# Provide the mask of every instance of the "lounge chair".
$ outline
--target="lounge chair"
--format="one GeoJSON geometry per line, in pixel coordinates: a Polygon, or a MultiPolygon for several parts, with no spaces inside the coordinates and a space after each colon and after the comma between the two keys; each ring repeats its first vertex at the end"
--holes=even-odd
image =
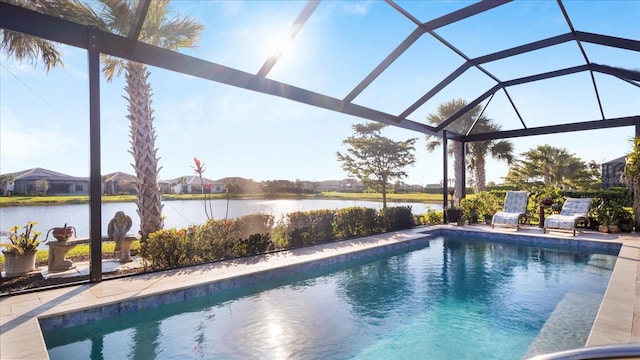
{"type": "Polygon", "coordinates": [[[506,194],[503,211],[496,212],[492,219],[492,230],[496,225],[511,226],[515,226],[518,232],[519,229],[520,219],[527,219],[526,211],[528,199],[528,191],[508,191],[506,194]]]}
{"type": "Polygon", "coordinates": [[[587,214],[590,208],[592,200],[591,198],[567,198],[561,210],[560,214],[553,214],[546,218],[544,222],[543,232],[546,233],[548,229],[555,229],[572,230],[575,237],[576,233],[576,226],[579,221],[589,221],[587,214]]]}

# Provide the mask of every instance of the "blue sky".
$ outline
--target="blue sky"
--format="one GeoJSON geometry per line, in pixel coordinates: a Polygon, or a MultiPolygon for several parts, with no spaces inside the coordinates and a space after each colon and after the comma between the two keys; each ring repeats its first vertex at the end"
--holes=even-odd
{"type": "MultiPolygon", "coordinates": [[[[161,180],[192,174],[192,158],[197,155],[207,166],[206,177],[214,179],[235,175],[258,181],[276,179],[327,180],[347,177],[336,160],[335,151],[346,151],[341,141],[352,134],[351,125],[364,120],[285,100],[150,67],[161,180]]],[[[87,59],[84,50],[63,47],[65,66],[48,73],[41,67],[17,63],[0,54],[0,174],[41,167],[75,176],[88,176],[89,168],[87,59]]],[[[416,27],[382,1],[323,1],[267,77],[341,99],[416,27]]],[[[173,2],[180,14],[197,17],[206,27],[197,49],[182,52],[255,74],[305,5],[303,1],[182,1],[173,2]]],[[[472,58],[570,31],[555,1],[515,1],[478,16],[434,31],[472,58]]],[[[464,61],[428,35],[424,35],[353,102],[394,114],[400,113],[464,61]]],[[[508,90],[528,127],[568,122],[598,120],[600,116],[588,72],[513,87],[508,90]]],[[[121,171],[132,173],[124,92],[124,77],[101,83],[102,127],[102,173],[121,171]]],[[[512,139],[517,155],[541,144],[564,147],[585,161],[604,162],[628,153],[634,128],[625,128],[512,139]]],[[[564,1],[577,30],[640,40],[640,0],[600,1],[564,1]]],[[[584,63],[576,43],[572,42],[484,65],[502,81],[584,63]]],[[[640,89],[613,77],[595,73],[606,117],[640,115],[640,89]]],[[[383,134],[400,141],[416,136],[416,165],[408,169],[408,183],[423,184],[441,182],[442,152],[427,153],[423,134],[389,127],[383,134]]],[[[443,102],[455,98],[474,99],[495,84],[478,70],[470,70],[408,117],[421,122],[443,102]]],[[[585,43],[586,54],[596,63],[640,70],[640,54],[585,43]]],[[[396,2],[424,22],[471,4],[465,1],[400,1],[396,2]]],[[[498,92],[484,113],[508,130],[521,126],[503,92],[498,92]]],[[[487,180],[498,182],[507,174],[507,165],[488,159],[487,180]]]]}

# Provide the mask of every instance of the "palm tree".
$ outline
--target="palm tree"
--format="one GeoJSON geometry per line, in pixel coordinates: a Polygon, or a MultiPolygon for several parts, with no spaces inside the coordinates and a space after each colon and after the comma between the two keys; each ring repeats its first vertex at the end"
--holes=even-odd
{"type": "MultiPolygon", "coordinates": [[[[138,179],[137,184],[138,213],[141,219],[141,234],[144,240],[152,232],[159,230],[162,226],[161,209],[161,196],[157,180],[159,168],[155,145],[155,130],[153,126],[153,111],[151,107],[151,89],[148,80],[150,74],[144,64],[104,56],[104,73],[108,81],[125,71],[127,99],[129,103],[130,134],[132,147],[130,151],[134,158],[134,167],[138,179]]],[[[99,0],[104,6],[98,14],[78,0],[2,0],[13,4],[87,25],[91,25],[127,37],[138,5],[138,0],[99,0]]],[[[187,48],[193,47],[203,29],[202,24],[192,18],[178,16],[170,17],[169,0],[155,0],[151,2],[138,40],[154,45],[170,49],[187,48]]],[[[0,29],[2,37],[0,48],[9,56],[21,62],[25,61],[35,64],[41,59],[47,71],[62,64],[61,53],[55,43],[13,32],[0,29]]]]}
{"type": "MultiPolygon", "coordinates": [[[[130,121],[131,153],[134,159],[134,167],[137,178],[137,211],[141,221],[140,232],[144,240],[149,234],[162,228],[162,213],[161,194],[158,183],[158,165],[157,148],[155,148],[155,129],[153,125],[154,120],[149,79],[150,73],[144,64],[112,57],[104,56],[102,60],[104,64],[103,72],[108,82],[125,71],[127,101],[129,113],[127,117],[130,121]]],[[[150,44],[170,49],[193,48],[203,29],[203,25],[193,18],[170,15],[169,0],[155,0],[151,2],[138,40],[150,44]]],[[[138,0],[100,0],[104,7],[100,10],[99,15],[109,31],[127,37],[138,4],[138,0]]]]}
{"type": "MultiPolygon", "coordinates": [[[[476,192],[484,191],[486,188],[486,172],[485,168],[487,155],[491,155],[493,159],[506,161],[510,166],[514,159],[513,150],[513,143],[507,140],[488,140],[486,141],[471,142],[467,144],[467,165],[474,175],[476,192]]],[[[480,133],[495,132],[501,130],[501,126],[495,123],[491,120],[483,116],[480,116],[471,134],[480,133]]]]}
{"type": "MultiPolygon", "coordinates": [[[[513,145],[510,141],[502,140],[489,140],[470,143],[466,144],[466,161],[467,167],[473,174],[476,191],[484,191],[486,186],[486,172],[485,167],[487,154],[498,160],[506,160],[510,165],[514,158],[513,153],[513,145]]],[[[456,133],[465,134],[473,124],[472,134],[498,131],[502,128],[491,120],[480,114],[480,106],[476,106],[447,127],[448,130],[456,133]]],[[[464,99],[455,99],[439,105],[437,113],[428,115],[427,121],[434,126],[439,124],[468,104],[464,99]]],[[[453,140],[448,152],[454,156],[455,193],[461,194],[463,185],[461,181],[463,169],[461,165],[464,161],[461,157],[462,143],[453,140]]],[[[431,152],[442,144],[442,139],[431,135],[427,135],[427,150],[431,152]]]]}
{"type": "MultiPolygon", "coordinates": [[[[58,66],[63,66],[62,54],[57,44],[53,42],[28,35],[3,29],[0,29],[0,49],[5,52],[8,57],[14,59],[19,62],[27,62],[35,66],[40,62],[44,66],[47,72],[58,66]]],[[[83,23],[101,27],[99,19],[92,10],[76,0],[1,0],[13,5],[74,21],[78,21],[83,23]]]]}
{"type": "Polygon", "coordinates": [[[540,181],[548,187],[582,189],[586,189],[592,186],[598,181],[599,171],[598,166],[593,162],[588,164],[573,154],[569,153],[565,148],[557,148],[546,144],[540,145],[521,154],[523,159],[517,161],[509,168],[509,173],[505,179],[505,183],[515,184],[519,186],[526,186],[533,181],[540,181]]]}
{"type": "Polygon", "coordinates": [[[633,192],[633,208],[634,222],[637,230],[640,223],[640,137],[636,137],[632,139],[633,147],[632,151],[627,156],[625,160],[624,173],[624,179],[631,188],[633,192]]]}
{"type": "MultiPolygon", "coordinates": [[[[455,99],[439,105],[436,113],[429,114],[427,118],[427,122],[432,125],[438,125],[454,114],[460,109],[467,105],[466,101],[462,99],[455,99]]],[[[462,175],[464,160],[461,155],[463,143],[451,140],[451,145],[448,150],[449,154],[453,153],[454,157],[454,170],[455,184],[454,188],[457,195],[462,194],[464,184],[462,182],[462,175]]],[[[479,108],[475,107],[447,127],[447,130],[457,133],[464,133],[471,125],[479,113],[479,108]]],[[[442,145],[442,138],[432,135],[426,135],[427,144],[426,147],[429,152],[433,152],[438,147],[442,145]]]]}

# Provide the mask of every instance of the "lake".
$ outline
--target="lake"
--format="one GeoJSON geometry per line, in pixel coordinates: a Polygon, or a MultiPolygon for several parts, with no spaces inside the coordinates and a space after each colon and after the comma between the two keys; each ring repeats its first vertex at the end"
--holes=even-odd
{"type": "MultiPolygon", "coordinates": [[[[73,204],[69,205],[30,206],[0,207],[0,232],[7,232],[14,225],[24,226],[29,221],[34,221],[38,223],[33,229],[42,232],[43,239],[49,229],[67,224],[75,227],[78,237],[89,237],[89,204],[73,204]]],[[[278,218],[295,211],[307,211],[325,209],[336,209],[357,206],[378,209],[382,209],[382,202],[353,200],[307,199],[302,200],[284,199],[276,200],[230,200],[228,204],[228,218],[236,218],[246,215],[259,213],[268,214],[278,218]]],[[[200,200],[174,200],[172,201],[163,201],[163,213],[165,217],[165,228],[180,228],[195,224],[201,224],[205,222],[204,202],[200,200]]],[[[136,204],[132,202],[124,203],[102,203],[102,235],[106,236],[108,224],[116,212],[121,210],[133,218],[134,224],[131,233],[136,233],[140,222],[137,212],[136,204]]],[[[442,210],[442,204],[409,203],[405,202],[388,202],[388,206],[411,206],[413,214],[423,214],[427,212],[427,207],[436,210],[442,210]]],[[[223,220],[227,213],[227,200],[211,200],[214,218],[223,220]]],[[[40,244],[43,248],[47,246],[40,244]]]]}

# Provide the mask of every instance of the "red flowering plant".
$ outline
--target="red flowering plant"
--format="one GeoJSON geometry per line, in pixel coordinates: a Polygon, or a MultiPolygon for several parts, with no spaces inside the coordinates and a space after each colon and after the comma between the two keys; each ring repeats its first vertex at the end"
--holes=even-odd
{"type": "Polygon", "coordinates": [[[211,193],[211,184],[209,183],[205,184],[202,175],[206,169],[205,164],[200,162],[200,160],[196,157],[194,157],[195,166],[192,167],[197,175],[198,175],[201,183],[202,192],[204,195],[203,203],[204,203],[205,214],[208,220],[210,220],[213,218],[213,214],[210,195],[211,193]]]}

